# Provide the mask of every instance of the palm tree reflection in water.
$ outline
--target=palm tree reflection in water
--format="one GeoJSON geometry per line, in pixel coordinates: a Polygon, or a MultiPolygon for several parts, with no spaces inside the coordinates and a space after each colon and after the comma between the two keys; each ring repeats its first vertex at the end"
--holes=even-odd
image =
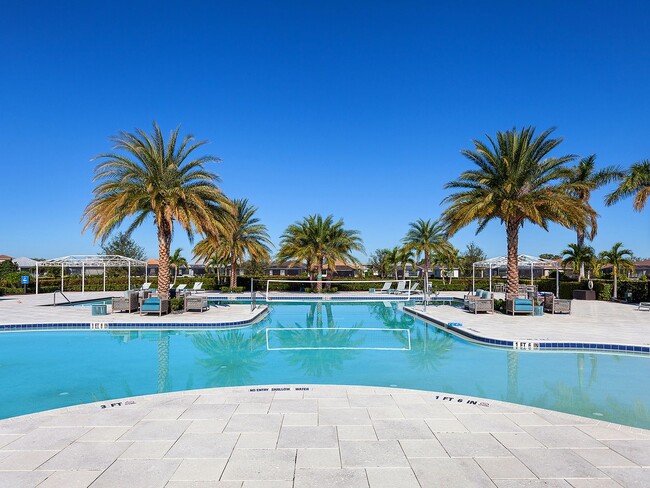
{"type": "Polygon", "coordinates": [[[254,329],[249,328],[245,329],[203,332],[192,337],[192,344],[208,357],[197,359],[197,363],[207,371],[210,386],[236,386],[246,384],[254,384],[254,373],[263,368],[265,364],[264,359],[268,353],[264,333],[255,333],[254,329]]]}
{"type": "MultiPolygon", "coordinates": [[[[332,304],[311,303],[304,326],[296,322],[292,327],[300,330],[287,330],[279,335],[279,340],[283,348],[288,349],[281,352],[286,356],[288,364],[298,367],[306,376],[319,378],[324,376],[331,377],[335,371],[343,370],[343,364],[357,357],[361,351],[353,349],[332,349],[345,347],[352,348],[362,347],[364,340],[355,336],[363,324],[359,322],[354,324],[353,328],[358,330],[341,330],[337,328],[333,315],[332,304]],[[323,307],[325,311],[326,326],[323,322],[323,307]],[[311,348],[308,350],[302,350],[297,348],[311,348]]],[[[282,324],[278,323],[278,328],[285,328],[282,324]]]]}

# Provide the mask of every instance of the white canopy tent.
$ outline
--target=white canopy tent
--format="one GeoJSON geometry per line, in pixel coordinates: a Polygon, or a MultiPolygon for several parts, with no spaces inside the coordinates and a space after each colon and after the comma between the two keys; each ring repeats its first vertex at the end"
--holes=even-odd
{"type": "Polygon", "coordinates": [[[70,267],[81,268],[82,284],[82,292],[85,292],[85,270],[89,268],[98,268],[103,269],[103,291],[106,291],[106,267],[123,267],[128,268],[128,289],[131,289],[131,269],[134,267],[145,267],[145,281],[147,280],[147,262],[117,255],[73,255],[63,257],[37,262],[35,276],[36,294],[39,294],[39,268],[52,267],[61,267],[61,291],[63,291],[65,268],[70,267]]]}
{"type": "MultiPolygon", "coordinates": [[[[518,268],[530,269],[531,286],[534,284],[534,278],[533,271],[535,268],[552,269],[556,270],[556,296],[559,296],[559,271],[560,267],[558,262],[553,260],[541,258],[536,256],[524,255],[518,255],[518,268]]],[[[472,291],[475,292],[475,275],[476,269],[489,269],[489,291],[492,292],[492,270],[508,266],[507,256],[500,256],[473,263],[472,268],[472,291]]]]}

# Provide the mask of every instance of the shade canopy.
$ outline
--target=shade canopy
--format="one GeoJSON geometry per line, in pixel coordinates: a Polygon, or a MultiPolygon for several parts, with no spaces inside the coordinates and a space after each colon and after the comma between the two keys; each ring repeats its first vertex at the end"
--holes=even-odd
{"type": "MultiPolygon", "coordinates": [[[[559,296],[559,271],[560,265],[558,261],[552,260],[530,255],[520,254],[517,259],[518,263],[518,268],[530,269],[531,286],[533,283],[533,270],[537,268],[546,269],[556,269],[556,296],[559,296]]],[[[473,263],[472,268],[472,291],[475,291],[475,273],[476,269],[489,269],[489,283],[490,291],[492,291],[492,269],[496,269],[509,266],[507,256],[500,256],[473,263]]]]}
{"type": "Polygon", "coordinates": [[[106,268],[113,267],[128,268],[128,287],[130,290],[131,270],[132,267],[145,267],[145,280],[147,272],[147,262],[118,255],[70,255],[67,256],[36,262],[36,293],[39,294],[39,276],[38,272],[39,268],[48,267],[61,267],[61,291],[63,291],[63,285],[64,269],[67,267],[81,268],[82,280],[82,292],[85,292],[85,268],[102,268],[104,273],[103,288],[105,292],[106,268]]]}

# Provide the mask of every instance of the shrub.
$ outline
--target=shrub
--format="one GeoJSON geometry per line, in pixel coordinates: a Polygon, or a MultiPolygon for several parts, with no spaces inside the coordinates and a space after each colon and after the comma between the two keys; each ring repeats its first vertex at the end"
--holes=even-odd
{"type": "Polygon", "coordinates": [[[495,299],[494,302],[494,308],[495,310],[500,312],[505,313],[505,300],[501,299],[495,299]]]}
{"type": "Polygon", "coordinates": [[[177,298],[172,298],[170,301],[170,306],[172,311],[178,311],[183,310],[184,306],[184,299],[180,297],[175,297],[177,298]]]}
{"type": "Polygon", "coordinates": [[[223,286],[222,288],[221,286],[221,292],[224,293],[240,293],[244,292],[244,287],[239,286],[234,288],[231,288],[227,286],[223,286]]]}
{"type": "Polygon", "coordinates": [[[613,285],[612,285],[608,283],[603,283],[601,288],[598,293],[597,291],[597,296],[599,300],[608,301],[612,298],[612,293],[613,285]]]}

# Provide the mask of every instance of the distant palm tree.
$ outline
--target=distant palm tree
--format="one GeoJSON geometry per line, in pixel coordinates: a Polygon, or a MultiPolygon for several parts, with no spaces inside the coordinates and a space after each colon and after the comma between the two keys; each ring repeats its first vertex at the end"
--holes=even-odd
{"type": "Polygon", "coordinates": [[[618,273],[627,270],[634,270],[633,255],[632,250],[626,249],[621,249],[623,245],[622,242],[618,242],[608,251],[604,251],[600,253],[599,258],[605,262],[612,265],[613,269],[613,279],[614,283],[613,298],[617,299],[617,279],[618,273]]]}
{"type": "Polygon", "coordinates": [[[371,256],[369,262],[370,268],[374,271],[376,271],[381,278],[388,276],[390,268],[389,256],[390,252],[388,249],[377,249],[371,256]]]}
{"type": "Polygon", "coordinates": [[[207,142],[194,142],[194,138],[189,134],[178,144],[179,128],[172,131],[166,143],[158,125],[154,122],[153,131],[150,135],[139,129],[133,134],[124,132],[113,138],[115,149],[123,152],[102,154],[95,158],[103,161],[95,168],[95,180],[99,182],[94,191],[94,197],[84,211],[82,219],[85,223],[82,231],[91,228],[96,238],[103,242],[127,217],[134,216],[133,221],[126,232],[131,232],[151,216],[157,228],[159,249],[159,266],[158,289],[161,296],[168,297],[170,277],[170,248],[175,223],[179,224],[187,233],[190,240],[195,231],[217,234],[222,230],[214,217],[226,199],[216,184],[219,180],[219,176],[204,169],[206,163],[220,161],[216,157],[207,155],[195,157],[193,153],[207,142]]]}
{"type": "Polygon", "coordinates": [[[428,276],[431,262],[438,256],[444,255],[450,251],[452,246],[447,240],[443,226],[437,221],[419,219],[415,222],[409,223],[409,229],[406,235],[402,240],[407,248],[413,250],[418,254],[423,254],[424,276],[424,289],[428,290],[428,276]]]}
{"type": "Polygon", "coordinates": [[[182,248],[177,248],[174,252],[170,257],[170,266],[174,268],[174,279],[173,283],[175,284],[176,282],[178,270],[179,267],[183,266],[187,267],[188,263],[186,259],[181,256],[182,248]]]}
{"type": "Polygon", "coordinates": [[[562,263],[563,267],[570,265],[572,270],[580,275],[579,279],[583,279],[585,277],[580,273],[584,273],[585,268],[593,268],[595,253],[594,249],[590,246],[581,246],[577,244],[568,244],[568,248],[562,251],[563,258],[562,263]]]}
{"type": "Polygon", "coordinates": [[[477,220],[479,225],[477,233],[483,230],[491,220],[497,219],[505,224],[507,240],[507,298],[514,298],[518,292],[518,246],[519,230],[527,221],[546,229],[551,221],[567,228],[586,228],[595,211],[574,195],[584,184],[569,182],[570,170],[565,167],[575,156],[548,157],[549,153],[561,143],[562,139],[551,139],[552,128],[535,137],[535,129],[530,127],[520,130],[514,129],[504,132],[497,132],[495,140],[488,136],[489,144],[474,140],[475,149],[462,151],[463,155],[473,162],[478,168],[463,172],[457,180],[447,183],[444,187],[461,190],[446,197],[443,201],[451,203],[442,215],[450,235],[477,220]]]}
{"type": "MultiPolygon", "coordinates": [[[[611,166],[595,171],[595,165],[596,155],[593,154],[580,160],[571,170],[568,180],[570,184],[578,184],[574,193],[576,197],[581,199],[585,205],[589,206],[590,202],[591,192],[609,183],[615,179],[620,179],[624,173],[617,167],[611,166]]],[[[578,247],[582,248],[585,244],[585,236],[590,240],[594,239],[597,233],[597,214],[593,212],[588,223],[588,227],[579,227],[575,229],[577,237],[576,243],[578,247]]],[[[585,275],[585,263],[582,262],[578,271],[580,280],[584,279],[585,275]]]]}
{"type": "Polygon", "coordinates": [[[413,272],[416,272],[417,262],[415,251],[407,246],[403,246],[398,248],[397,257],[399,264],[401,264],[403,271],[402,277],[405,278],[407,277],[407,265],[411,264],[413,272]]]}
{"type": "Polygon", "coordinates": [[[387,263],[391,266],[395,280],[398,280],[398,276],[399,254],[399,247],[394,247],[388,251],[387,256],[387,263]]]}
{"type": "Polygon", "coordinates": [[[445,284],[447,278],[449,278],[449,284],[451,284],[455,268],[460,268],[462,260],[459,254],[459,250],[450,245],[450,249],[448,251],[437,256],[434,263],[440,266],[443,285],[445,284]]]}
{"type": "Polygon", "coordinates": [[[650,160],[642,160],[644,161],[632,164],[629,170],[625,173],[619,186],[616,190],[607,196],[606,201],[606,205],[610,206],[622,199],[634,195],[633,206],[635,210],[639,212],[643,210],[647,202],[650,195],[650,160]]]}
{"type": "Polygon", "coordinates": [[[306,261],[309,269],[312,265],[316,265],[317,277],[317,290],[322,292],[322,275],[325,263],[334,274],[337,262],[356,264],[360,261],[351,254],[356,251],[365,252],[358,230],[345,229],[343,219],[335,222],[331,214],[325,218],[318,214],[304,218],[303,222],[297,222],[289,226],[282,235],[278,257],[282,260],[292,260],[296,262],[306,261]]]}
{"type": "Polygon", "coordinates": [[[222,215],[223,232],[221,238],[209,236],[198,243],[194,249],[194,255],[207,261],[217,256],[222,259],[228,259],[230,266],[230,288],[235,288],[237,284],[237,267],[242,263],[245,256],[259,260],[268,258],[272,244],[265,225],[260,223],[260,219],[255,216],[257,208],[249,204],[248,199],[234,199],[229,211],[222,215]]]}

